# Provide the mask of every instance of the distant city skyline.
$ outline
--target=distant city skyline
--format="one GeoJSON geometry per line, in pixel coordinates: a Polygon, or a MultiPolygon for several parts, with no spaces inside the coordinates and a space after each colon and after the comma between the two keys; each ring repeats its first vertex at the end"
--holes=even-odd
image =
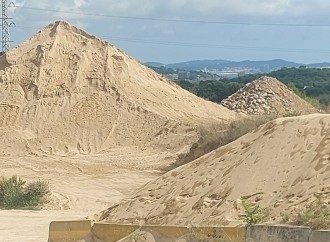
{"type": "Polygon", "coordinates": [[[32,36],[48,24],[56,20],[64,20],[102,39],[106,40],[142,62],[153,61],[166,64],[199,59],[224,59],[233,61],[282,59],[307,64],[321,62],[330,62],[330,48],[328,42],[330,38],[330,0],[316,0],[312,1],[302,0],[197,0],[124,0],[120,1],[108,0],[60,0],[55,2],[48,0],[14,0],[16,8],[10,8],[10,17],[13,17],[16,27],[10,28],[11,38],[14,42],[10,47],[14,47],[32,36]]]}

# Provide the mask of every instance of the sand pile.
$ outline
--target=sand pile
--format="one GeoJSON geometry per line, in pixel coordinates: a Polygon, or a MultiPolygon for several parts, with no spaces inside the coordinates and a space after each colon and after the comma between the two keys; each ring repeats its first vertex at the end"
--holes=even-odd
{"type": "Polygon", "coordinates": [[[259,202],[261,206],[270,208],[272,220],[277,221],[281,220],[281,214],[289,214],[304,208],[312,201],[323,195],[324,202],[330,202],[330,155],[330,115],[318,114],[312,114],[305,116],[276,119],[262,126],[253,132],[190,163],[165,174],[156,180],[142,187],[132,198],[124,200],[120,205],[103,212],[102,219],[120,223],[143,222],[150,224],[203,225],[233,225],[241,223],[240,217],[243,213],[240,203],[242,197],[247,198],[252,202],[259,202]]]}
{"type": "Polygon", "coordinates": [[[115,146],[148,146],[161,147],[167,149],[179,149],[194,141],[194,133],[189,126],[194,123],[233,119],[235,114],[227,109],[199,98],[182,89],[175,84],[157,74],[130,57],[112,45],[86,33],[62,21],[58,21],[46,27],[30,39],[0,58],[0,134],[3,139],[0,148],[0,155],[21,155],[38,152],[50,154],[72,154],[76,153],[89,154],[103,151],[115,146]]]}
{"type": "Polygon", "coordinates": [[[221,104],[231,110],[242,112],[248,114],[283,114],[287,113],[298,114],[303,114],[316,113],[317,111],[313,106],[295,94],[282,83],[276,79],[271,77],[264,76],[260,78],[245,85],[245,86],[229,97],[221,102],[221,104]]]}

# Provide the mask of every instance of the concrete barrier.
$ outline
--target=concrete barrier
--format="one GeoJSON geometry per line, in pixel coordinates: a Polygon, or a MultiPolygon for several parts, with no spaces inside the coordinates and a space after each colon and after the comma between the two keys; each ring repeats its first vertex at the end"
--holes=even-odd
{"type": "Polygon", "coordinates": [[[105,242],[114,242],[118,240],[122,242],[144,241],[145,242],[181,242],[202,241],[206,241],[210,242],[214,241],[229,242],[245,242],[245,227],[207,227],[191,228],[175,226],[160,226],[146,225],[142,227],[127,225],[119,225],[111,224],[95,223],[92,229],[93,234],[99,239],[105,242]]]}
{"type": "Polygon", "coordinates": [[[212,241],[231,242],[245,242],[246,231],[246,227],[193,227],[192,230],[192,235],[197,238],[199,239],[206,240],[212,242],[212,241]]]}
{"type": "Polygon", "coordinates": [[[309,242],[329,242],[330,240],[330,231],[322,230],[318,231],[311,231],[311,233],[309,238],[309,242]]]}
{"type": "Polygon", "coordinates": [[[309,235],[311,230],[310,228],[302,227],[275,226],[261,225],[256,225],[247,227],[246,236],[246,242],[309,242],[309,235]]]}
{"type": "Polygon", "coordinates": [[[75,241],[81,240],[88,235],[91,231],[91,221],[89,220],[79,220],[75,221],[52,221],[49,226],[49,231],[48,242],[77,242],[75,241]]]}
{"type": "Polygon", "coordinates": [[[105,242],[114,242],[119,240],[131,234],[138,229],[139,229],[139,225],[122,225],[118,224],[102,223],[94,223],[93,227],[92,228],[92,232],[96,237],[96,238],[105,242]]]}
{"type": "Polygon", "coordinates": [[[146,225],[148,226],[143,226],[140,230],[143,232],[145,232],[150,242],[154,241],[165,242],[170,242],[177,241],[181,239],[182,242],[187,240],[186,239],[188,235],[189,236],[191,230],[186,227],[172,226],[158,226],[146,225]]]}
{"type": "Polygon", "coordinates": [[[98,223],[94,223],[92,230],[92,232],[97,238],[105,242],[114,242],[119,240],[123,242],[135,241],[139,240],[147,242],[151,242],[155,241],[160,242],[170,242],[185,238],[190,232],[189,228],[184,227],[172,226],[155,226],[151,225],[140,227],[137,225],[122,225],[116,224],[98,223]]]}
{"type": "Polygon", "coordinates": [[[134,242],[138,241],[149,242],[193,242],[197,241],[220,242],[330,242],[330,231],[313,231],[309,228],[305,227],[276,226],[264,225],[255,225],[247,227],[194,227],[190,228],[175,226],[160,226],[146,225],[141,227],[138,225],[125,225],[105,223],[94,223],[91,229],[91,220],[79,220],[75,221],[54,221],[49,224],[49,237],[48,242],[72,242],[85,241],[114,242],[118,241],[125,242],[134,242]]]}

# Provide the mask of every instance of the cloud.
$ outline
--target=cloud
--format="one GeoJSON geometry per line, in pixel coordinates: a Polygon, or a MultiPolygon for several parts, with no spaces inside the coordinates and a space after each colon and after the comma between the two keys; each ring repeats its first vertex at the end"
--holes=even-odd
{"type": "Polygon", "coordinates": [[[228,19],[235,20],[254,19],[273,20],[277,18],[283,21],[290,20],[295,21],[299,18],[302,21],[313,21],[313,19],[319,19],[319,16],[324,16],[323,20],[327,17],[330,10],[330,0],[324,0],[247,0],[165,0],[101,0],[59,0],[55,1],[51,0],[16,0],[17,7],[18,6],[59,10],[64,12],[29,11],[21,9],[19,16],[21,19],[30,20],[37,16],[37,18],[49,22],[55,19],[76,20],[87,22],[93,20],[93,16],[88,16],[64,13],[66,11],[78,11],[111,15],[134,16],[160,18],[166,18],[213,19],[224,20],[228,19]]]}
{"type": "Polygon", "coordinates": [[[88,8],[93,10],[115,14],[123,14],[133,16],[138,16],[142,15],[163,17],[168,16],[192,16],[196,15],[201,16],[209,16],[209,15],[220,18],[224,16],[235,15],[244,15],[249,16],[260,15],[265,17],[270,16],[277,16],[281,15],[292,16],[301,16],[312,13],[317,14],[317,11],[326,12],[330,10],[330,2],[327,0],[253,0],[201,0],[126,0],[117,1],[119,0],[88,0],[88,8]]]}

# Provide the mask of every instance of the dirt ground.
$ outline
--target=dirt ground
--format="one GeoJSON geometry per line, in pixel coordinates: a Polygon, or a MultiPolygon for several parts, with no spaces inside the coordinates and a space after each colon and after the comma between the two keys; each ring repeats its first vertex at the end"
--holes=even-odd
{"type": "Polygon", "coordinates": [[[140,151],[127,148],[125,153],[121,148],[105,154],[90,156],[85,156],[79,155],[72,157],[64,157],[52,156],[36,157],[32,156],[22,157],[0,157],[0,164],[2,175],[9,176],[16,174],[26,180],[29,181],[41,179],[48,181],[52,193],[50,202],[41,210],[0,210],[0,216],[2,220],[0,224],[0,242],[32,242],[47,241],[48,237],[48,226],[51,221],[56,220],[66,220],[79,219],[90,216],[92,219],[94,214],[114,204],[130,194],[139,187],[162,174],[158,170],[152,170],[152,165],[165,160],[169,161],[175,158],[165,153],[155,153],[148,151],[140,151]]]}

